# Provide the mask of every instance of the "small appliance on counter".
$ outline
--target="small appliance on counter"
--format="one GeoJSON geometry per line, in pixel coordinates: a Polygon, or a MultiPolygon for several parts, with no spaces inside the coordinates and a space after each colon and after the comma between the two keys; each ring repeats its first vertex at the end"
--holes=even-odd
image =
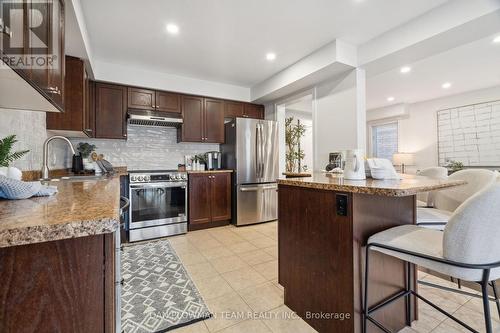
{"type": "Polygon", "coordinates": [[[205,158],[206,162],[207,170],[220,170],[222,167],[222,156],[220,152],[216,151],[213,151],[205,153],[205,158]]]}
{"type": "Polygon", "coordinates": [[[344,179],[351,180],[365,180],[366,178],[364,156],[362,149],[355,149],[353,150],[348,150],[346,153],[346,158],[344,170],[344,179]]]}
{"type": "Polygon", "coordinates": [[[341,152],[334,152],[329,154],[329,163],[325,168],[327,172],[331,171],[334,169],[343,169],[344,165],[343,161],[342,154],[341,152]]]}

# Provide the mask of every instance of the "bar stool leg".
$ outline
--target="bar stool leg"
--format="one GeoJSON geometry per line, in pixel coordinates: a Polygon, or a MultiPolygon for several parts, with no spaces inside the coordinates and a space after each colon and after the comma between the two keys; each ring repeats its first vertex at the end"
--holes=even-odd
{"type": "Polygon", "coordinates": [[[363,333],[367,333],[367,324],[368,318],[367,320],[368,312],[368,291],[369,269],[369,255],[370,249],[368,245],[366,248],[365,261],[365,265],[364,292],[364,311],[362,327],[362,331],[363,333]]]}
{"type": "MultiPolygon", "coordinates": [[[[411,301],[411,293],[410,293],[405,297],[406,299],[406,326],[411,327],[412,306],[411,301]]],[[[407,270],[406,268],[407,280],[406,291],[410,291],[411,290],[412,280],[412,264],[409,262],[407,262],[407,270]]]]}
{"type": "Polygon", "coordinates": [[[497,308],[499,319],[500,317],[500,301],[498,296],[497,285],[496,287],[496,282],[494,279],[491,283],[491,284],[493,291],[495,299],[495,301],[497,308]]]}
{"type": "Polygon", "coordinates": [[[489,276],[490,272],[489,269],[485,269],[483,275],[483,280],[481,284],[482,294],[484,312],[486,331],[486,333],[493,333],[491,319],[489,304],[489,295],[488,291],[489,283],[489,276]]]}

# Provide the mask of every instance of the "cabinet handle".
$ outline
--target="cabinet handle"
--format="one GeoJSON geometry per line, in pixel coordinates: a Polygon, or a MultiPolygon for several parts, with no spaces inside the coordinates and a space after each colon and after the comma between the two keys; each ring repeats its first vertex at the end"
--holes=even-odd
{"type": "Polygon", "coordinates": [[[93,130],[88,128],[84,130],[88,132],[93,132],[93,130]]]}
{"type": "Polygon", "coordinates": [[[127,134],[123,134],[123,137],[127,137],[127,134]]]}
{"type": "Polygon", "coordinates": [[[49,87],[44,90],[46,91],[50,94],[54,94],[61,95],[61,92],[58,87],[49,87]]]}

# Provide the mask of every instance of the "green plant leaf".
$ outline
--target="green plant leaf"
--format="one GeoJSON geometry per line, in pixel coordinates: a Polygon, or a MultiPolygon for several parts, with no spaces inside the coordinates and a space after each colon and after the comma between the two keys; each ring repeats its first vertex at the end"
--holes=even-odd
{"type": "Polygon", "coordinates": [[[30,151],[28,150],[18,151],[11,153],[13,146],[17,141],[16,139],[16,135],[10,135],[0,140],[0,167],[8,167],[11,162],[20,158],[30,151]]]}

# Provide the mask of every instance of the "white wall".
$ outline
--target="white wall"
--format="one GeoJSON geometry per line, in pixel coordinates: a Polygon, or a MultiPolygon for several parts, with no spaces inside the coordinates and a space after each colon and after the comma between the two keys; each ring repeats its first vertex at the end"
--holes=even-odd
{"type": "Polygon", "coordinates": [[[366,145],[366,120],[365,97],[365,74],[363,69],[355,69],[342,78],[324,84],[316,88],[316,110],[313,114],[315,145],[315,159],[314,164],[315,170],[322,170],[328,163],[329,152],[332,152],[358,148],[365,149],[366,145]]]}
{"type": "Polygon", "coordinates": [[[145,70],[122,65],[99,61],[95,61],[94,71],[96,80],[106,81],[135,86],[193,94],[244,101],[250,101],[250,88],[239,86],[203,80],[181,76],[145,70]]]}
{"type": "MultiPolygon", "coordinates": [[[[437,111],[443,109],[496,100],[500,100],[500,86],[474,91],[438,99],[415,103],[406,105],[408,115],[399,121],[399,150],[406,152],[414,152],[416,164],[412,169],[414,170],[437,165],[438,161],[437,136],[437,111]]],[[[384,114],[386,118],[391,113],[385,112],[389,110],[377,109],[368,111],[368,117],[373,120],[372,114],[384,114]]]]}

